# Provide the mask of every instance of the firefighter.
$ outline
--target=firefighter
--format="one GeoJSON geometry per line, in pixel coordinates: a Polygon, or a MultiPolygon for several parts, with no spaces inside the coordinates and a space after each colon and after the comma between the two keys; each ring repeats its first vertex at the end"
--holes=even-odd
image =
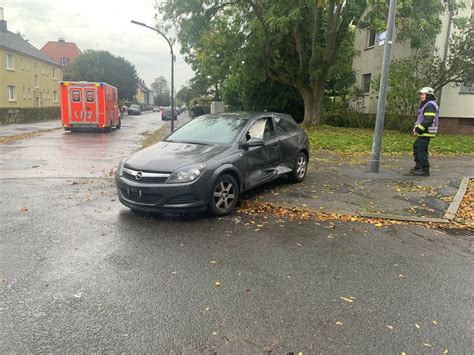
{"type": "Polygon", "coordinates": [[[430,164],[428,158],[428,148],[431,138],[435,137],[438,130],[439,110],[434,91],[431,87],[424,87],[419,91],[420,99],[420,103],[417,120],[413,129],[413,133],[417,138],[413,145],[413,152],[415,164],[415,167],[410,170],[410,173],[415,176],[430,176],[429,170],[430,164]]]}

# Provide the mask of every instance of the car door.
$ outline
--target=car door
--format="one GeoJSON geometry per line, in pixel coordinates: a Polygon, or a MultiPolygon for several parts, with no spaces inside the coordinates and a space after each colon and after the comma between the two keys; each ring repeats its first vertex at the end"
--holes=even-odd
{"type": "Polygon", "coordinates": [[[263,146],[251,147],[242,150],[246,168],[244,176],[246,188],[250,188],[261,184],[271,180],[276,176],[276,168],[279,162],[279,155],[280,145],[279,138],[275,133],[274,124],[271,117],[264,117],[257,120],[251,125],[243,138],[244,142],[252,139],[261,139],[265,142],[263,146]]]}
{"type": "Polygon", "coordinates": [[[97,89],[96,87],[68,86],[69,118],[70,122],[76,124],[98,124],[98,118],[97,111],[98,113],[97,89]]]}

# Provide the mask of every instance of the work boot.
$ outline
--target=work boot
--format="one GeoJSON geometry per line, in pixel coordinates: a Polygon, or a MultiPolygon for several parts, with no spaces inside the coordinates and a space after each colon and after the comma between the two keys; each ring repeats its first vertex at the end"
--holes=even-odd
{"type": "Polygon", "coordinates": [[[429,169],[421,168],[423,169],[421,169],[414,171],[413,176],[430,176],[429,169]]]}
{"type": "Polygon", "coordinates": [[[420,166],[416,165],[408,171],[411,173],[413,173],[417,170],[420,170],[421,168],[420,166]]]}

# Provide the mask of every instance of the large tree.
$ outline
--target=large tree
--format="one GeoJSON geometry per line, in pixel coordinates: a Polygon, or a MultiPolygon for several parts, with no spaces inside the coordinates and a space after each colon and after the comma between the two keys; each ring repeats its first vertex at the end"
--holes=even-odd
{"type": "Polygon", "coordinates": [[[66,67],[64,75],[64,80],[79,81],[105,82],[118,88],[119,97],[122,99],[132,99],[136,93],[137,83],[137,73],[135,68],[132,64],[122,57],[118,57],[113,55],[107,51],[103,51],[87,50],[81,55],[77,57],[73,64],[66,67]]]}
{"type": "Polygon", "coordinates": [[[170,87],[167,80],[162,76],[159,76],[161,77],[155,79],[155,80],[151,85],[152,90],[153,88],[154,94],[154,102],[162,106],[170,106],[171,102],[170,89],[170,87]]]}
{"type": "MultiPolygon", "coordinates": [[[[177,26],[178,34],[184,53],[196,59],[200,49],[201,39],[220,23],[234,23],[240,20],[240,26],[234,26],[235,43],[231,55],[251,47],[260,51],[263,66],[268,77],[283,84],[294,87],[302,97],[305,109],[304,124],[319,124],[322,118],[326,83],[340,51],[344,41],[352,29],[373,27],[380,29],[385,28],[388,0],[298,0],[290,1],[268,0],[164,0],[159,10],[177,26]]],[[[441,27],[439,16],[444,7],[440,0],[400,0],[397,9],[397,27],[400,40],[409,38],[413,43],[435,38],[441,27]]]]}

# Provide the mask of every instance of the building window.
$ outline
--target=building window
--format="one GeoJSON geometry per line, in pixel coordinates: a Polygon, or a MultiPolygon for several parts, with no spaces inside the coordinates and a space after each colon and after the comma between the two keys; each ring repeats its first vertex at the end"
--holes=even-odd
{"type": "Polygon", "coordinates": [[[58,102],[58,93],[57,91],[53,91],[53,100],[54,102],[58,102]]]}
{"type": "Polygon", "coordinates": [[[56,79],[56,71],[54,67],[52,67],[51,70],[52,75],[52,79],[56,79]]]}
{"type": "Polygon", "coordinates": [[[362,77],[362,83],[361,88],[364,94],[369,94],[370,90],[371,74],[372,73],[367,73],[369,74],[363,74],[362,77]]]}
{"type": "Polygon", "coordinates": [[[66,66],[68,64],[69,60],[69,58],[61,58],[61,64],[62,66],[66,66]]]}
{"type": "Polygon", "coordinates": [[[30,69],[30,63],[29,59],[26,59],[26,70],[29,71],[30,69]]]}
{"type": "Polygon", "coordinates": [[[34,75],[34,84],[35,88],[38,88],[39,87],[38,82],[38,75],[34,75]]]}
{"type": "Polygon", "coordinates": [[[21,69],[24,70],[25,68],[24,62],[24,58],[22,56],[21,59],[21,69]]]}
{"type": "Polygon", "coordinates": [[[16,88],[17,87],[10,85],[7,86],[8,90],[8,101],[16,101],[16,88]]]}
{"type": "Polygon", "coordinates": [[[466,82],[461,84],[459,93],[462,94],[474,94],[474,82],[466,82]]]}
{"type": "Polygon", "coordinates": [[[26,88],[24,87],[22,87],[23,95],[23,99],[27,99],[27,97],[26,88]]]}
{"type": "Polygon", "coordinates": [[[31,101],[32,98],[31,89],[29,86],[28,91],[28,97],[31,101]]]}
{"type": "Polygon", "coordinates": [[[14,70],[14,64],[13,55],[8,53],[5,56],[5,68],[8,70],[14,70]]]}
{"type": "Polygon", "coordinates": [[[371,48],[375,46],[376,34],[376,33],[375,29],[372,29],[368,31],[367,40],[367,44],[366,48],[371,48]]]}

